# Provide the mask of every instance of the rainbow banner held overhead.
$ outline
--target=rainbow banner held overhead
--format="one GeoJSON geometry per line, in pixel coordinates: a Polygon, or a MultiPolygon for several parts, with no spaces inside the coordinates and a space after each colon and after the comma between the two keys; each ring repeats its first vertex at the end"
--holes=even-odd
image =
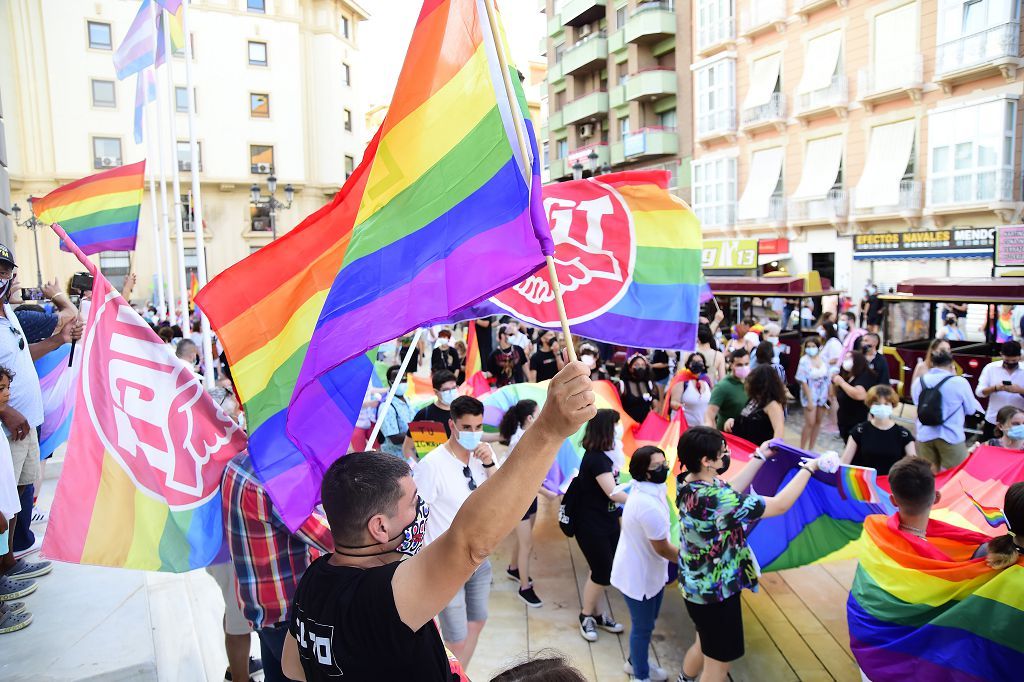
{"type": "MultiPolygon", "coordinates": [[[[68,237],[86,256],[105,251],[133,251],[136,247],[139,218],[144,188],[145,160],[92,175],[60,187],[32,203],[33,212],[40,221],[51,224],[59,223],[68,237]]],[[[66,251],[70,250],[62,240],[61,248],[66,251]]]]}
{"type": "Polygon", "coordinates": [[[1021,597],[1024,580],[1024,560],[999,572],[987,566],[984,558],[970,559],[981,544],[988,542],[988,536],[932,519],[926,527],[927,541],[899,530],[898,516],[868,516],[858,548],[859,564],[847,605],[847,617],[853,655],[868,680],[941,680],[953,682],[973,682],[1020,679],[1024,664],[1024,601],[1021,597]]]}

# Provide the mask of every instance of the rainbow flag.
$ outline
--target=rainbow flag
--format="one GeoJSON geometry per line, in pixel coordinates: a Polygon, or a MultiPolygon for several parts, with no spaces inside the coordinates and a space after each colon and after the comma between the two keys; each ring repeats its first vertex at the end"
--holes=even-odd
{"type": "Polygon", "coordinates": [[[44,459],[53,454],[56,449],[68,441],[73,418],[75,398],[81,362],[81,349],[83,342],[75,345],[77,361],[68,366],[72,345],[66,344],[34,361],[40,384],[43,403],[44,421],[40,428],[40,458],[44,459]]]}
{"type": "Polygon", "coordinates": [[[467,387],[466,393],[479,398],[491,391],[491,387],[487,379],[483,374],[482,359],[480,352],[475,321],[471,320],[468,325],[466,342],[467,352],[465,362],[465,380],[463,386],[467,387]]]}
{"type": "Polygon", "coordinates": [[[193,372],[176,357],[58,225],[52,225],[56,234],[70,243],[75,254],[95,279],[81,357],[81,377],[75,392],[75,407],[63,473],[58,483],[42,553],[49,558],[74,563],[175,572],[183,572],[207,565],[218,556],[224,535],[220,483],[226,463],[245,447],[244,433],[207,394],[193,372]]]}
{"type": "MultiPolygon", "coordinates": [[[[135,249],[145,176],[145,160],[134,164],[118,167],[89,176],[58,188],[42,198],[34,200],[32,206],[35,216],[44,223],[60,224],[67,236],[86,256],[105,251],[131,251],[135,249]]],[[[67,243],[61,242],[61,249],[70,250],[67,243]]]]}
{"type": "Polygon", "coordinates": [[[200,289],[199,284],[196,273],[192,273],[191,276],[189,291],[189,302],[193,304],[198,293],[200,289]]]}
{"type": "Polygon", "coordinates": [[[879,497],[876,493],[877,470],[871,468],[851,465],[841,464],[837,473],[837,483],[841,498],[860,502],[879,503],[879,497]]]}
{"type": "Polygon", "coordinates": [[[1009,523],[1002,509],[998,507],[982,505],[972,494],[965,489],[962,490],[964,494],[972,504],[982,515],[990,527],[997,528],[1001,526],[1006,526],[1009,530],[1009,523]]]}
{"type": "Polygon", "coordinates": [[[927,541],[899,531],[896,517],[872,516],[864,521],[864,533],[859,546],[859,564],[847,605],[851,649],[862,671],[871,680],[941,680],[966,682],[1019,679],[1024,668],[1024,601],[1020,598],[1024,581],[1024,560],[1000,572],[990,569],[983,558],[969,558],[989,537],[932,519],[927,527],[927,541]]]}
{"type": "Polygon", "coordinates": [[[1012,313],[1001,313],[996,320],[996,343],[1003,343],[1014,339],[1014,331],[1012,323],[1012,313]]]}

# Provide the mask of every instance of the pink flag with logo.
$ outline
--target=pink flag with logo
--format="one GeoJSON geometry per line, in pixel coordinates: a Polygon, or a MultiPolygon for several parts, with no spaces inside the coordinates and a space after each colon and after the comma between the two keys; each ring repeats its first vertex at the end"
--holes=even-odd
{"type": "Polygon", "coordinates": [[[81,352],[74,357],[82,366],[67,452],[42,549],[44,557],[68,562],[181,573],[210,564],[220,552],[223,536],[220,481],[227,462],[246,447],[244,432],[210,397],[191,368],[180,361],[69,238],[59,224],[52,227],[96,279],[81,352]]]}

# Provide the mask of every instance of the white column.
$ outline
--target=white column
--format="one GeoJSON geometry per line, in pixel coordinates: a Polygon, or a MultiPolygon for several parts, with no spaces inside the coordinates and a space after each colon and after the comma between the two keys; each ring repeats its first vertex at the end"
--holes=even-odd
{"type": "MultiPolygon", "coordinates": [[[[170,38],[169,23],[166,19],[161,22],[163,29],[163,38],[167,53],[165,63],[168,96],[170,100],[169,115],[169,135],[167,139],[171,149],[170,157],[172,164],[171,169],[173,182],[175,233],[177,238],[178,274],[180,278],[179,287],[182,331],[186,336],[190,331],[190,322],[188,312],[188,281],[185,267],[184,234],[182,227],[182,213],[180,179],[177,158],[176,112],[176,100],[173,73],[173,58],[170,38]]],[[[192,175],[196,174],[199,169],[193,168],[192,175]]]]}
{"type": "Polygon", "coordinates": [[[145,105],[145,141],[147,149],[147,168],[149,176],[149,193],[154,239],[154,255],[156,263],[155,271],[157,275],[156,291],[158,319],[163,320],[168,313],[167,302],[165,295],[164,280],[163,247],[162,243],[163,235],[159,220],[156,199],[156,176],[158,172],[154,165],[154,140],[152,108],[148,102],[145,105]]]}
{"type": "Polygon", "coordinates": [[[165,241],[163,251],[167,284],[166,295],[168,307],[168,319],[172,320],[175,315],[176,308],[174,296],[174,270],[172,266],[170,236],[170,229],[166,189],[166,170],[164,158],[165,138],[163,117],[166,110],[166,90],[160,87],[160,80],[161,72],[158,68],[153,72],[156,82],[156,106],[155,113],[157,122],[156,135],[157,161],[159,169],[161,214],[162,230],[165,241]]]}

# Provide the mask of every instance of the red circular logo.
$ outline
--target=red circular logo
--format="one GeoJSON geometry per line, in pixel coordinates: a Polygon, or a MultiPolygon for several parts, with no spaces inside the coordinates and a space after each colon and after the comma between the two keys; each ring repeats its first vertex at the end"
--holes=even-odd
{"type": "MultiPolygon", "coordinates": [[[[554,259],[568,319],[570,325],[590,320],[607,311],[619,301],[631,283],[635,256],[635,237],[631,216],[621,197],[613,188],[593,179],[553,184],[544,187],[544,206],[556,247],[554,259]]],[[[555,299],[546,268],[542,268],[518,284],[496,295],[492,300],[498,305],[524,321],[546,327],[558,326],[559,320],[555,299]]]]}

